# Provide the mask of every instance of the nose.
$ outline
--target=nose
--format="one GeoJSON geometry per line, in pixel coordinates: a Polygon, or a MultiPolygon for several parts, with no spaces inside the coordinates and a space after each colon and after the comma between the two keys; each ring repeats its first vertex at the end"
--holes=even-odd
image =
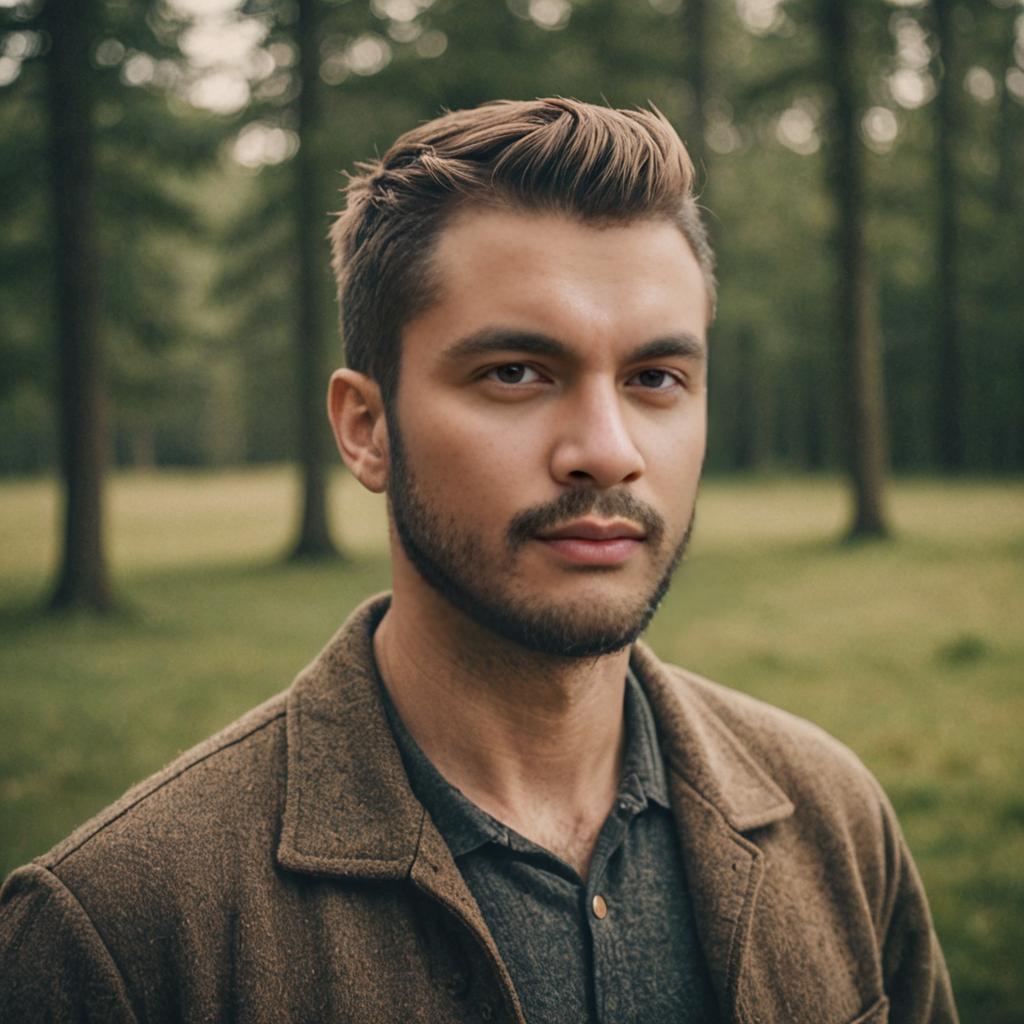
{"type": "Polygon", "coordinates": [[[563,406],[556,443],[551,456],[551,474],[559,483],[607,488],[636,480],[644,473],[645,461],[631,434],[624,415],[623,399],[612,382],[594,382],[591,386],[581,387],[574,399],[563,406]]]}

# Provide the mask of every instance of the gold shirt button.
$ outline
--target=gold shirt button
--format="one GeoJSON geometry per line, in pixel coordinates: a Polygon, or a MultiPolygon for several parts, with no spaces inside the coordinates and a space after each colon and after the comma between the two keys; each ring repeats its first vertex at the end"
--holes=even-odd
{"type": "Polygon", "coordinates": [[[608,908],[606,901],[602,895],[598,894],[593,897],[592,904],[592,910],[595,917],[602,921],[607,916],[608,908]]]}

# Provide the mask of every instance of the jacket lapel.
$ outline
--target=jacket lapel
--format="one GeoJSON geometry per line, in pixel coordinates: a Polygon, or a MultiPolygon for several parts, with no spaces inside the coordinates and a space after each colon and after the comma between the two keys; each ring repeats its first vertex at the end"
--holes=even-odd
{"type": "MultiPolygon", "coordinates": [[[[377,597],[357,609],[316,660],[297,679],[288,696],[287,730],[288,760],[285,806],[277,855],[281,866],[297,872],[370,880],[408,880],[460,918],[477,938],[505,988],[513,1018],[521,1019],[507,973],[477,905],[442,838],[412,792],[381,703],[372,650],[372,633],[388,607],[388,597],[377,597]]],[[[745,834],[791,816],[793,804],[702,699],[699,689],[667,670],[642,643],[633,651],[633,668],[648,695],[657,723],[698,931],[719,1005],[728,1020],[744,1020],[739,996],[752,953],[748,942],[764,870],[764,854],[745,834]]]]}
{"type": "Polygon", "coordinates": [[[372,652],[372,632],[386,609],[387,602],[377,599],[359,607],[318,657],[298,676],[287,697],[287,785],[278,859],[283,866],[296,871],[380,880],[407,878],[415,855],[426,812],[412,794],[380,700],[372,652]]]}
{"type": "Polygon", "coordinates": [[[699,693],[668,673],[644,645],[636,645],[632,665],[648,695],[659,727],[659,737],[669,774],[670,792],[699,936],[719,1005],[727,1020],[744,1020],[739,997],[752,953],[748,942],[765,868],[763,852],[743,834],[772,824],[793,815],[794,805],[770,777],[755,762],[739,740],[703,702],[699,693]]]}
{"type": "Polygon", "coordinates": [[[390,601],[385,595],[366,602],[356,610],[314,662],[299,676],[288,695],[287,720],[288,763],[285,806],[277,857],[282,866],[296,872],[370,881],[409,881],[463,922],[500,982],[511,1020],[523,1020],[512,982],[479,908],[441,835],[412,791],[381,700],[371,638],[390,601]]]}

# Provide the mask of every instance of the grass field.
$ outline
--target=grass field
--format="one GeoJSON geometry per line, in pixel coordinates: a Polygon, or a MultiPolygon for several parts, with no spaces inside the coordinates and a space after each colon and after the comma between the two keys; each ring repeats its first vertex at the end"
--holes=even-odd
{"type": "MultiPolygon", "coordinates": [[[[855,749],[890,792],[927,885],[965,1023],[998,1024],[1024,1020],[1024,633],[1024,484],[908,481],[892,488],[897,539],[888,544],[836,544],[846,513],[843,488],[829,480],[713,480],[704,485],[692,551],[648,637],[661,655],[816,721],[855,749]]],[[[278,468],[234,473],[133,475],[115,479],[110,500],[112,555],[124,611],[102,622],[37,614],[55,556],[56,496],[49,481],[0,484],[0,680],[5,704],[0,724],[0,874],[43,850],[137,779],[289,682],[360,599],[388,585],[383,506],[343,476],[334,481],[336,527],[347,561],[323,566],[281,565],[295,499],[292,477],[278,468]]]]}

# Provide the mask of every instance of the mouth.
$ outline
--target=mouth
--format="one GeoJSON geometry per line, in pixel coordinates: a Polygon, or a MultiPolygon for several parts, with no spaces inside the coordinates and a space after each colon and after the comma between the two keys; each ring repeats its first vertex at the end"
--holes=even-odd
{"type": "Polygon", "coordinates": [[[538,535],[539,539],[547,541],[560,540],[580,540],[600,542],[624,539],[640,541],[646,539],[646,533],[641,527],[629,521],[620,519],[609,521],[590,519],[579,519],[542,532],[538,535]]]}
{"type": "Polygon", "coordinates": [[[538,534],[536,539],[566,562],[582,566],[611,567],[624,563],[636,552],[646,539],[646,533],[642,528],[626,520],[603,521],[591,519],[579,519],[538,534]]]}

